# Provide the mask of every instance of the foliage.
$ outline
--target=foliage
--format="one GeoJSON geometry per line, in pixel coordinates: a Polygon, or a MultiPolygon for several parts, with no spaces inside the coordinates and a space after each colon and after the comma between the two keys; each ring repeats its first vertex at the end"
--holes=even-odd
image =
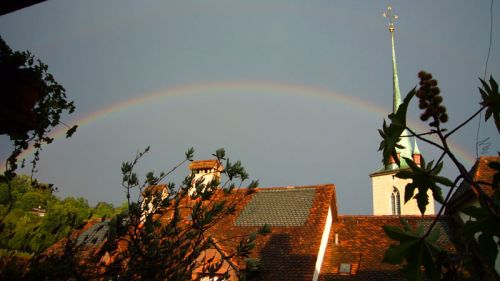
{"type": "Polygon", "coordinates": [[[439,233],[438,229],[434,229],[429,235],[424,236],[424,227],[421,225],[415,230],[411,228],[407,221],[401,220],[403,228],[391,226],[384,226],[383,228],[387,236],[400,242],[398,245],[391,245],[384,257],[384,262],[392,264],[400,264],[406,260],[405,271],[409,281],[422,280],[422,273],[420,269],[422,265],[425,267],[425,274],[432,280],[438,279],[440,273],[434,265],[437,261],[438,257],[442,250],[436,243],[439,237],[439,233]],[[410,255],[407,253],[413,253],[410,255]]]}
{"type": "MultiPolygon", "coordinates": [[[[75,198],[69,197],[61,200],[54,195],[52,190],[46,185],[40,184],[35,187],[32,186],[30,177],[19,175],[14,178],[11,183],[12,187],[13,205],[12,211],[7,215],[4,221],[4,228],[0,235],[0,248],[16,251],[21,251],[33,254],[43,252],[45,249],[69,234],[77,227],[83,224],[90,216],[95,217],[110,217],[122,211],[120,208],[115,209],[112,204],[101,202],[94,208],[89,207],[88,202],[82,198],[75,198]]],[[[9,203],[7,196],[8,185],[4,182],[0,184],[0,210],[6,210],[9,203]]]]}
{"type": "MultiPolygon", "coordinates": [[[[494,266],[496,258],[498,254],[498,239],[500,236],[500,218],[497,214],[486,208],[482,207],[468,206],[461,210],[464,214],[469,215],[472,219],[466,223],[462,231],[464,236],[469,237],[475,237],[477,234],[477,239],[481,253],[485,256],[487,262],[492,266],[494,266]]],[[[500,205],[500,190],[496,190],[493,197],[492,196],[493,201],[497,206],[500,205]]]]}
{"type": "Polygon", "coordinates": [[[432,161],[427,164],[423,158],[420,166],[415,164],[410,158],[405,158],[410,167],[410,170],[402,170],[397,173],[396,177],[404,179],[411,179],[410,183],[405,186],[405,203],[409,201],[413,198],[417,199],[418,206],[421,213],[425,213],[426,206],[429,202],[428,193],[427,194],[428,189],[431,189],[433,194],[434,199],[440,203],[444,203],[444,200],[441,189],[437,184],[448,186],[448,187],[453,186],[453,183],[448,179],[444,177],[438,176],[444,166],[442,162],[435,166],[434,166],[432,161]],[[419,190],[414,196],[415,189],[419,190]]]}
{"type": "MultiPolygon", "coordinates": [[[[73,102],[67,100],[65,89],[54,79],[53,75],[48,72],[48,66],[38,60],[28,51],[13,51],[0,36],[0,68],[3,74],[7,75],[20,76],[26,78],[14,83],[19,85],[13,85],[16,87],[23,87],[30,86],[35,89],[37,95],[35,103],[33,107],[22,113],[23,114],[33,118],[33,127],[23,128],[19,128],[6,132],[12,143],[13,149],[7,160],[6,169],[2,177],[6,179],[7,185],[14,177],[20,155],[31,146],[35,148],[34,159],[31,161],[32,165],[32,173],[36,171],[36,163],[38,162],[40,152],[44,143],[50,144],[53,140],[49,135],[50,131],[58,125],[63,124],[68,127],[66,134],[67,137],[71,137],[78,127],[76,125],[70,128],[61,121],[62,114],[67,112],[69,114],[73,113],[75,109],[73,102]]],[[[12,89],[2,84],[2,98],[4,103],[8,100],[18,99],[16,92],[10,92],[12,89]]],[[[25,99],[15,100],[16,104],[21,103],[21,106],[32,106],[25,99]]],[[[12,208],[11,204],[0,219],[1,224],[5,217],[12,208]]],[[[7,193],[10,194],[10,187],[7,193]]],[[[24,160],[21,165],[24,166],[24,160]]],[[[32,182],[36,185],[36,181],[32,182]]]]}
{"type": "Polygon", "coordinates": [[[479,88],[480,93],[483,100],[480,105],[487,107],[485,114],[485,122],[493,115],[496,127],[500,132],[500,96],[499,92],[498,85],[494,79],[490,76],[490,86],[484,80],[480,79],[484,89],[479,88]]]}
{"type": "MultiPolygon", "coordinates": [[[[14,150],[10,156],[8,162],[8,170],[15,171],[17,167],[17,157],[25,150],[26,150],[32,141],[36,150],[33,165],[37,162],[42,143],[50,143],[54,140],[48,134],[53,127],[58,126],[61,122],[61,116],[63,112],[73,113],[75,109],[73,102],[68,102],[64,88],[60,85],[48,71],[48,66],[43,63],[39,60],[35,60],[34,56],[28,51],[12,51],[8,45],[0,38],[0,65],[10,71],[19,71],[27,74],[32,77],[39,91],[39,98],[33,110],[35,118],[35,126],[34,130],[27,131],[7,132],[14,145],[14,150]]],[[[76,131],[76,125],[67,130],[67,136],[69,137],[76,131]]]]}
{"type": "Polygon", "coordinates": [[[406,114],[408,105],[411,99],[415,94],[415,92],[413,89],[405,98],[403,103],[399,107],[396,113],[392,113],[387,117],[391,120],[391,124],[388,127],[384,119],[383,129],[379,129],[379,132],[383,140],[381,141],[379,149],[383,151],[383,162],[385,165],[389,164],[391,156],[398,165],[400,164],[400,160],[397,155],[396,148],[404,148],[398,144],[401,135],[406,127],[406,114]]]}
{"type": "MultiPolygon", "coordinates": [[[[244,281],[244,272],[240,270],[240,264],[244,264],[255,244],[257,237],[271,231],[267,226],[254,233],[238,237],[225,234],[223,238],[216,235],[216,225],[223,224],[225,219],[236,211],[238,202],[253,193],[258,183],[254,180],[245,191],[237,189],[249,177],[239,161],[232,164],[226,157],[223,149],[217,150],[214,155],[219,162],[224,161],[225,167],[221,174],[226,178],[223,184],[217,178],[205,184],[202,179],[194,180],[194,174],[189,174],[178,188],[172,183],[163,184],[166,193],[154,187],[161,187],[160,182],[181,165],[192,160],[194,150],[188,150],[185,160],[178,164],[169,172],[161,172],[157,177],[151,172],[147,174],[145,180],[141,182],[134,170],[139,159],[150,150],[148,147],[145,151],[138,153],[133,161],[123,163],[122,168],[123,180],[122,185],[125,189],[128,202],[128,213],[126,217],[118,217],[111,222],[112,228],[107,249],[118,258],[106,269],[110,277],[119,275],[125,278],[147,280],[189,280],[194,272],[198,272],[198,280],[204,276],[228,277],[231,271],[244,281]],[[135,201],[131,199],[132,190],[139,190],[142,196],[135,201]],[[127,246],[123,250],[123,242],[127,246]]],[[[254,267],[258,264],[250,262],[254,267]]]]}
{"type": "MultiPolygon", "coordinates": [[[[410,91],[395,114],[389,115],[390,125],[383,124],[383,129],[379,130],[383,140],[379,150],[383,150],[384,163],[388,163],[389,158],[397,156],[396,150],[400,137],[415,137],[434,146],[442,152],[438,160],[427,163],[423,159],[420,167],[410,159],[404,158],[411,168],[399,171],[396,176],[403,179],[412,179],[405,187],[405,202],[415,198],[422,215],[429,201],[427,191],[431,189],[435,199],[443,205],[431,226],[424,231],[423,225],[414,230],[403,221],[403,228],[387,226],[383,227],[388,236],[400,243],[392,245],[387,251],[383,261],[394,264],[404,264],[404,272],[409,280],[422,280],[424,276],[431,280],[445,279],[449,276],[442,271],[437,257],[447,254],[435,244],[439,234],[434,227],[448,204],[453,191],[460,180],[471,186],[479,196],[480,207],[471,206],[460,211],[475,218],[465,224],[461,233],[465,239],[475,239],[490,265],[494,264],[498,252],[497,248],[500,235],[500,222],[499,218],[500,194],[497,189],[493,197],[488,197],[479,184],[486,184],[475,182],[463,165],[458,161],[448,144],[448,138],[472,120],[481,112],[485,110],[485,122],[492,116],[500,133],[500,96],[496,82],[491,76],[489,84],[481,80],[483,88],[479,90],[482,98],[481,107],[476,113],[455,128],[446,133],[447,129],[442,127],[448,120],[446,108],[442,105],[443,99],[437,82],[430,73],[422,72],[417,76],[420,78],[419,89],[410,91]],[[408,105],[415,95],[419,100],[419,108],[424,111],[419,118],[424,122],[429,121],[430,132],[418,134],[406,125],[406,114],[408,105]],[[454,181],[439,175],[443,167],[442,161],[445,156],[449,157],[451,161],[456,167],[459,174],[454,181]],[[441,186],[450,186],[447,196],[443,198],[441,186]],[[405,129],[412,133],[408,136],[400,136],[405,129]],[[428,136],[436,136],[439,141],[434,141],[428,136]],[[415,190],[419,191],[414,195],[415,190]]],[[[487,183],[496,189],[500,180],[500,163],[494,162],[489,166],[497,171],[493,179],[493,184],[487,183]]]]}

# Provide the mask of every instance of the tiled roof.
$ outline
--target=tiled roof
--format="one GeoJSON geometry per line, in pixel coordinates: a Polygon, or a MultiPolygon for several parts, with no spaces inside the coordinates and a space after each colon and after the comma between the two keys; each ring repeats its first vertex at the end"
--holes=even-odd
{"type": "Polygon", "coordinates": [[[166,192],[168,193],[168,186],[164,184],[158,184],[160,185],[155,185],[149,186],[144,189],[142,193],[142,196],[148,195],[150,196],[161,195],[161,193],[166,192]]]}
{"type": "Polygon", "coordinates": [[[77,238],[76,242],[76,246],[90,247],[94,246],[99,245],[103,242],[107,235],[109,230],[109,221],[103,221],[94,224],[80,234],[77,238]]]}
{"type": "Polygon", "coordinates": [[[292,188],[288,189],[263,189],[254,195],[252,199],[245,207],[237,219],[235,224],[238,226],[261,226],[265,224],[272,226],[300,226],[304,225],[308,218],[316,190],[312,188],[292,188]]]}
{"type": "MultiPolygon", "coordinates": [[[[382,226],[387,225],[401,226],[399,217],[395,216],[339,216],[338,220],[333,223],[323,264],[321,270],[320,281],[337,280],[405,280],[404,275],[400,272],[401,266],[382,263],[385,252],[388,247],[396,242],[385,235],[382,226]],[[349,271],[343,274],[340,270],[341,264],[350,264],[351,266],[349,271]],[[335,239],[336,233],[338,238],[338,244],[335,243],[335,239]]],[[[454,253],[456,249],[450,238],[450,225],[451,221],[446,217],[442,217],[436,225],[440,232],[439,245],[448,251],[454,253]]],[[[402,216],[413,226],[419,223],[423,224],[427,229],[430,225],[436,216],[402,216]]]]}
{"type": "MultiPolygon", "coordinates": [[[[473,178],[473,180],[477,182],[492,183],[494,175],[496,171],[488,166],[489,163],[494,162],[500,162],[500,156],[481,156],[474,165],[471,169],[469,173],[473,178]]],[[[462,180],[462,182],[453,195],[450,201],[452,207],[449,209],[452,209],[459,206],[461,202],[468,199],[472,196],[477,198],[477,191],[473,188],[466,182],[462,180]]],[[[487,196],[492,196],[494,191],[492,187],[481,183],[481,187],[487,196]]]]}
{"type": "MultiPolygon", "coordinates": [[[[276,224],[270,227],[273,232],[263,237],[259,237],[252,255],[261,261],[262,267],[253,280],[293,281],[306,280],[312,280],[322,235],[325,226],[329,208],[331,208],[332,213],[335,218],[337,211],[335,203],[335,188],[332,184],[305,187],[273,188],[261,188],[254,194],[240,203],[240,207],[235,215],[227,218],[219,224],[215,230],[217,237],[221,240],[227,237],[247,234],[258,229],[257,223],[251,226],[243,226],[241,222],[251,217],[248,213],[247,207],[255,207],[272,212],[280,212],[277,210],[288,210],[283,213],[265,217],[263,212],[257,210],[254,214],[276,224]],[[279,202],[288,200],[289,205],[300,209],[299,214],[293,213],[283,206],[274,210],[276,203],[268,199],[276,196],[280,196],[279,202]],[[306,220],[302,222],[303,212],[307,212],[306,220]],[[303,203],[306,206],[298,206],[303,203]],[[298,220],[295,216],[300,216],[298,220]]],[[[230,244],[225,248],[231,248],[230,244]]]]}
{"type": "MultiPolygon", "coordinates": [[[[258,188],[256,193],[241,199],[246,190],[241,189],[230,195],[239,200],[234,215],[227,216],[210,231],[220,246],[225,249],[234,249],[238,242],[231,237],[242,237],[260,228],[263,224],[254,219],[260,218],[271,225],[271,233],[258,239],[250,257],[260,260],[261,268],[251,280],[296,281],[312,281],[322,236],[330,209],[335,220],[337,214],[334,184],[300,187],[268,188],[258,188]],[[274,213],[268,216],[267,212],[274,213]]],[[[94,246],[98,248],[103,245],[97,245],[99,241],[103,241],[107,223],[92,221],[74,236],[78,243],[86,244],[90,247],[94,246]]]]}
{"type": "Polygon", "coordinates": [[[217,160],[195,160],[197,161],[192,161],[189,166],[189,169],[192,170],[207,169],[211,169],[215,168],[222,169],[222,164],[217,160]]]}

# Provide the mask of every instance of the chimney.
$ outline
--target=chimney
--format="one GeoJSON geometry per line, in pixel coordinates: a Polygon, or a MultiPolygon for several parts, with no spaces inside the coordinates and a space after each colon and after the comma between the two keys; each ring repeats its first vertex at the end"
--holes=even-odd
{"type": "Polygon", "coordinates": [[[193,195],[195,191],[195,183],[198,181],[202,181],[202,183],[206,185],[213,180],[220,180],[220,175],[224,168],[221,163],[217,160],[198,160],[190,163],[189,168],[194,175],[192,186],[189,192],[190,195],[193,195]]]}

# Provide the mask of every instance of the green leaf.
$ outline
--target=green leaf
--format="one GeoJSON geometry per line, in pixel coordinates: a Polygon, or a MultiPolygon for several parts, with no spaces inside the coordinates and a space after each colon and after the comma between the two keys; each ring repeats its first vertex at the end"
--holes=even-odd
{"type": "Polygon", "coordinates": [[[66,133],[66,138],[70,138],[76,131],[78,127],[79,126],[75,125],[73,127],[69,129],[66,133]]]}
{"type": "Polygon", "coordinates": [[[427,239],[429,242],[433,242],[435,243],[438,239],[440,235],[440,232],[438,228],[436,228],[432,229],[432,230],[427,237],[427,239]]]}
{"type": "Polygon", "coordinates": [[[399,166],[400,162],[397,156],[396,148],[404,148],[398,144],[401,135],[406,128],[406,118],[407,110],[409,103],[415,94],[415,87],[407,94],[402,104],[398,108],[397,112],[389,115],[388,117],[391,123],[388,127],[385,120],[383,122],[383,126],[381,130],[379,128],[379,133],[383,139],[380,144],[379,151],[382,150],[383,152],[383,161],[386,166],[389,162],[391,156],[399,166]]]}
{"type": "Polygon", "coordinates": [[[419,240],[420,239],[416,238],[411,240],[403,242],[402,242],[398,245],[390,245],[385,254],[383,260],[384,263],[395,264],[401,264],[404,260],[408,254],[409,252],[413,251],[414,246],[418,243],[419,240]]]}
{"type": "Polygon", "coordinates": [[[498,251],[496,239],[500,236],[500,217],[494,214],[490,211],[488,206],[482,205],[487,203],[483,203],[478,207],[471,206],[460,209],[461,212],[471,217],[460,230],[462,234],[470,239],[477,239],[481,252],[486,258],[488,263],[493,266],[495,262],[498,251]]]}
{"type": "Polygon", "coordinates": [[[185,154],[186,159],[190,161],[192,161],[194,154],[194,148],[192,147],[190,148],[189,148],[187,152],[185,154]]]}
{"type": "Polygon", "coordinates": [[[264,224],[258,231],[258,234],[263,235],[268,234],[272,232],[271,228],[268,224],[264,224]]]}
{"type": "Polygon", "coordinates": [[[393,226],[386,225],[382,227],[384,231],[388,237],[394,240],[401,241],[409,241],[420,237],[414,233],[410,231],[403,229],[399,228],[401,227],[393,226]]]}
{"type": "Polygon", "coordinates": [[[486,107],[485,117],[485,121],[488,121],[492,115],[499,134],[500,132],[500,94],[498,91],[498,85],[491,75],[489,81],[490,85],[486,82],[484,80],[480,79],[483,89],[479,88],[482,99],[481,105],[486,107]]]}
{"type": "Polygon", "coordinates": [[[395,226],[383,226],[384,230],[389,237],[399,242],[390,246],[387,250],[384,256],[383,262],[393,264],[404,264],[403,271],[405,273],[407,280],[422,280],[422,267],[425,268],[425,274],[428,279],[433,280],[438,280],[440,276],[440,269],[435,261],[443,250],[435,244],[439,237],[439,231],[435,229],[430,232],[428,236],[424,237],[424,229],[423,225],[419,225],[418,229],[414,230],[402,219],[403,228],[395,226]]]}
{"type": "Polygon", "coordinates": [[[217,159],[221,160],[225,160],[225,150],[222,148],[218,149],[217,149],[215,154],[213,154],[217,159]]]}
{"type": "Polygon", "coordinates": [[[416,165],[412,159],[404,157],[405,161],[409,164],[410,169],[397,172],[396,177],[403,179],[412,179],[405,187],[405,196],[404,194],[405,203],[412,199],[416,199],[420,211],[423,215],[429,202],[429,197],[427,193],[430,188],[431,191],[435,200],[441,203],[444,202],[441,188],[437,185],[453,186],[453,182],[446,178],[438,175],[441,171],[443,167],[443,163],[441,162],[433,166],[433,160],[427,164],[422,158],[421,166],[416,165]],[[419,191],[415,194],[415,190],[419,191]]]}

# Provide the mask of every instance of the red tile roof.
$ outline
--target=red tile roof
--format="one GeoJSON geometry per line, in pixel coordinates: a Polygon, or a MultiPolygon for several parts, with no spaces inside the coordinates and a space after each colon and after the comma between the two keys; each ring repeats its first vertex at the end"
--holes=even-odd
{"type": "MultiPolygon", "coordinates": [[[[320,281],[337,280],[406,280],[400,271],[401,266],[382,263],[385,252],[388,247],[396,242],[385,235],[382,226],[387,225],[401,226],[399,217],[395,216],[350,216],[342,215],[333,223],[323,264],[321,270],[320,281]],[[350,272],[342,273],[340,269],[341,264],[351,264],[350,272]],[[335,239],[336,233],[338,238],[338,244],[335,243],[335,239]]],[[[440,230],[441,235],[437,243],[446,250],[452,252],[457,252],[449,237],[449,219],[445,217],[440,219],[437,225],[440,230]]],[[[414,227],[419,222],[428,227],[436,216],[402,216],[414,227]]]]}
{"type": "MultiPolygon", "coordinates": [[[[495,170],[488,166],[489,163],[494,162],[500,162],[500,156],[481,156],[476,162],[469,172],[475,182],[479,182],[480,186],[487,196],[493,196],[494,189],[488,184],[492,184],[494,176],[496,172],[495,170]]],[[[448,213],[461,205],[472,198],[477,198],[478,192],[467,183],[468,182],[463,181],[454,194],[450,200],[450,204],[447,210],[448,213]]]]}
{"type": "Polygon", "coordinates": [[[144,189],[142,193],[142,196],[147,196],[145,195],[153,196],[160,195],[164,192],[167,192],[168,194],[168,186],[165,184],[158,184],[160,185],[149,186],[144,189]]]}
{"type": "MultiPolygon", "coordinates": [[[[259,208],[258,214],[269,212],[284,213],[276,214],[270,219],[278,219],[286,222],[283,224],[279,223],[271,226],[272,233],[257,239],[256,246],[252,252],[251,257],[260,260],[261,268],[251,280],[296,281],[306,280],[310,281],[313,277],[322,235],[327,221],[327,217],[330,209],[334,220],[337,215],[335,192],[335,187],[332,183],[325,185],[275,188],[258,188],[256,193],[246,197],[240,196],[247,191],[243,188],[231,194],[238,200],[235,215],[227,216],[214,227],[211,232],[220,247],[227,251],[234,249],[239,240],[231,238],[244,236],[259,229],[263,224],[241,225],[237,224],[238,219],[254,199],[258,200],[258,204],[253,206],[259,208]],[[305,207],[296,206],[307,211],[306,219],[299,224],[293,213],[274,204],[272,200],[261,200],[269,195],[276,196],[277,194],[292,205],[297,198],[307,201],[308,194],[312,194],[310,204],[305,207]],[[303,195],[305,190],[306,199],[301,196],[297,196],[298,193],[303,195]],[[287,224],[286,220],[290,220],[293,224],[287,224]]],[[[81,230],[73,234],[75,240],[87,230],[91,228],[96,222],[91,222],[81,230]]],[[[114,259],[116,253],[107,256],[105,260],[114,259]]],[[[93,247],[102,248],[101,244],[93,247]]],[[[189,213],[183,214],[186,218],[189,213]]],[[[92,251],[93,255],[98,251],[92,251]]]]}
{"type": "Polygon", "coordinates": [[[223,168],[222,164],[217,160],[211,159],[213,160],[199,160],[193,161],[189,164],[189,168],[190,170],[209,169],[218,168],[216,169],[222,170],[223,168]]]}
{"type": "MultiPolygon", "coordinates": [[[[262,267],[253,280],[273,280],[275,281],[312,280],[322,235],[325,226],[329,208],[331,208],[334,218],[337,214],[335,202],[335,188],[333,184],[302,187],[276,188],[263,188],[257,190],[262,192],[269,191],[281,191],[281,195],[286,197],[294,192],[298,189],[314,189],[314,196],[312,204],[309,210],[309,214],[304,224],[300,226],[271,226],[272,233],[259,239],[253,252],[252,257],[261,260],[262,267]]],[[[240,207],[235,216],[229,217],[218,225],[215,229],[217,236],[221,241],[225,237],[230,236],[247,234],[258,229],[258,226],[237,226],[236,221],[244,209],[253,198],[248,198],[243,202],[241,202],[240,207]]],[[[271,208],[274,207],[270,204],[266,206],[261,205],[260,208],[271,208]]],[[[252,196],[258,196],[258,193],[252,196]]]]}

